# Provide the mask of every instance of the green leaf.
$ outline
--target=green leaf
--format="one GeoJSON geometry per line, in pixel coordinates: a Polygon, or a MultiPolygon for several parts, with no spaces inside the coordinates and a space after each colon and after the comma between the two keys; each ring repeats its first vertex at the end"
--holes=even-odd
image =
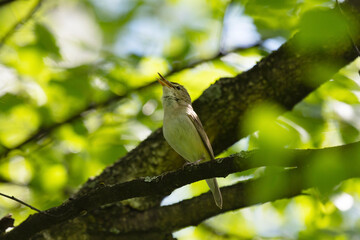
{"type": "Polygon", "coordinates": [[[8,111],[14,107],[18,105],[26,103],[25,102],[25,101],[21,96],[12,94],[10,93],[6,93],[6,94],[0,97],[0,112],[3,112],[1,113],[8,111]]]}
{"type": "Polygon", "coordinates": [[[299,47],[306,48],[309,50],[318,48],[323,46],[328,39],[339,39],[340,37],[344,41],[348,41],[348,27],[346,22],[344,18],[341,14],[328,9],[320,8],[315,10],[309,11],[305,13],[300,21],[300,26],[301,34],[299,34],[299,47]]]}
{"type": "Polygon", "coordinates": [[[37,39],[37,44],[41,50],[42,50],[46,53],[57,59],[60,59],[61,57],[60,51],[55,38],[48,28],[44,25],[39,23],[35,25],[35,32],[37,39]]]}

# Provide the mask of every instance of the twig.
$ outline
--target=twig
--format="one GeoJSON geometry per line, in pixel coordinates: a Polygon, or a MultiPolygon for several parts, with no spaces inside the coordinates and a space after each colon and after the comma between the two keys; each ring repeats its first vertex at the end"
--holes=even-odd
{"type": "Polygon", "coordinates": [[[36,212],[42,213],[42,211],[26,203],[19,199],[14,197],[15,196],[11,196],[1,193],[0,194],[2,196],[8,198],[17,202],[28,207],[33,210],[38,211],[36,212]]]}

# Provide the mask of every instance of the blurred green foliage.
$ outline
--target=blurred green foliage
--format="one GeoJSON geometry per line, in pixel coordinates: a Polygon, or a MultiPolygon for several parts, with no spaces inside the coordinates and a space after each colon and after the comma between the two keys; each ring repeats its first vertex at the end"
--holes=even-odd
{"type": "MultiPolygon", "coordinates": [[[[130,0],[82,1],[63,0],[59,1],[45,1],[35,15],[12,34],[0,48],[0,156],[0,191],[16,197],[41,209],[49,208],[61,203],[90,177],[99,174],[104,168],[123,156],[162,124],[161,88],[152,84],[139,91],[133,90],[153,82],[157,72],[163,73],[190,65],[198,60],[210,59],[192,68],[175,72],[168,79],[185,84],[194,100],[212,83],[221,77],[233,76],[249,68],[282,43],[279,39],[288,39],[300,29],[307,29],[302,43],[312,47],[322,43],[307,41],[317,36],[319,29],[311,29],[313,21],[323,21],[325,33],[329,24],[339,30],[339,34],[346,34],[340,18],[328,15],[324,9],[334,6],[334,1],[318,0],[292,1],[240,0],[236,1],[220,0],[174,0],[152,1],[130,0]],[[211,59],[223,49],[245,46],[241,42],[260,43],[254,48],[234,51],[220,58],[211,59]],[[231,46],[226,46],[226,39],[222,39],[222,32],[229,30],[239,32],[231,37],[231,46]],[[41,136],[18,148],[17,146],[40,131],[41,136]],[[107,100],[125,94],[123,99],[105,104],[107,100]],[[226,15],[232,8],[243,9],[237,14],[226,15]],[[223,26],[224,22],[235,26],[223,26]]],[[[346,170],[339,168],[342,156],[320,156],[318,165],[308,173],[309,180],[317,183],[320,193],[278,201],[225,214],[210,219],[196,228],[188,228],[174,234],[180,239],[251,239],[255,238],[348,239],[359,235],[360,183],[358,179],[347,180],[333,190],[333,181],[325,176],[330,172],[341,174],[346,170]],[[322,165],[324,157],[327,164],[326,168],[322,165]]],[[[222,156],[245,150],[259,148],[268,149],[281,159],[281,148],[321,148],[359,141],[360,123],[360,80],[357,70],[360,65],[358,60],[343,69],[330,80],[308,96],[291,111],[277,117],[277,112],[282,109],[273,102],[257,106],[248,114],[244,128],[250,134],[228,149],[222,156]]],[[[0,8],[0,40],[31,11],[38,1],[16,1],[0,8]]],[[[32,211],[12,201],[0,197],[0,216],[12,212],[18,225],[32,211]]],[[[223,185],[265,174],[263,169],[254,169],[219,180],[223,185]]],[[[196,195],[208,190],[203,182],[191,184],[181,196],[196,195]]]]}

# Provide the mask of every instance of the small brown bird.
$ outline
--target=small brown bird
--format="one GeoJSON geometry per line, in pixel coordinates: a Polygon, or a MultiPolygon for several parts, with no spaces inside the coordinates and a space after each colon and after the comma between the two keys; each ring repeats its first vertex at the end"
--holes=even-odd
{"type": "MultiPolygon", "coordinates": [[[[181,85],[167,80],[159,73],[160,79],[157,80],[163,87],[163,97],[162,97],[164,112],[163,129],[163,133],[166,140],[173,149],[186,160],[190,162],[194,162],[214,160],[214,154],[210,142],[199,118],[196,113],[192,108],[191,99],[186,89],[181,85]]],[[[223,202],[222,196],[215,177],[211,179],[205,179],[213,195],[216,204],[221,210],[223,202]]]]}

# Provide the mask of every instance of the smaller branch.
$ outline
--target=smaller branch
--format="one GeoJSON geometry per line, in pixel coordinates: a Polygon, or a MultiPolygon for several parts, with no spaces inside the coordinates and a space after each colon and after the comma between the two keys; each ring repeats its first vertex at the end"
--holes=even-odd
{"type": "MultiPolygon", "coordinates": [[[[257,42],[252,45],[247,46],[243,47],[238,47],[231,50],[227,52],[224,52],[220,51],[215,55],[209,58],[205,59],[196,60],[184,66],[174,68],[164,76],[165,78],[177,72],[183,71],[183,70],[196,67],[197,66],[204,63],[213,61],[220,58],[225,56],[231,53],[247,50],[252,48],[259,47],[262,45],[263,41],[258,41],[260,42],[257,42]]],[[[157,81],[156,81],[152,83],[157,83],[157,81]]]]}
{"type": "Polygon", "coordinates": [[[19,199],[14,197],[15,196],[11,196],[1,193],[0,194],[2,196],[8,198],[17,202],[28,207],[33,210],[38,211],[36,212],[42,213],[42,211],[34,207],[29,204],[28,204],[23,201],[19,199]]]}

